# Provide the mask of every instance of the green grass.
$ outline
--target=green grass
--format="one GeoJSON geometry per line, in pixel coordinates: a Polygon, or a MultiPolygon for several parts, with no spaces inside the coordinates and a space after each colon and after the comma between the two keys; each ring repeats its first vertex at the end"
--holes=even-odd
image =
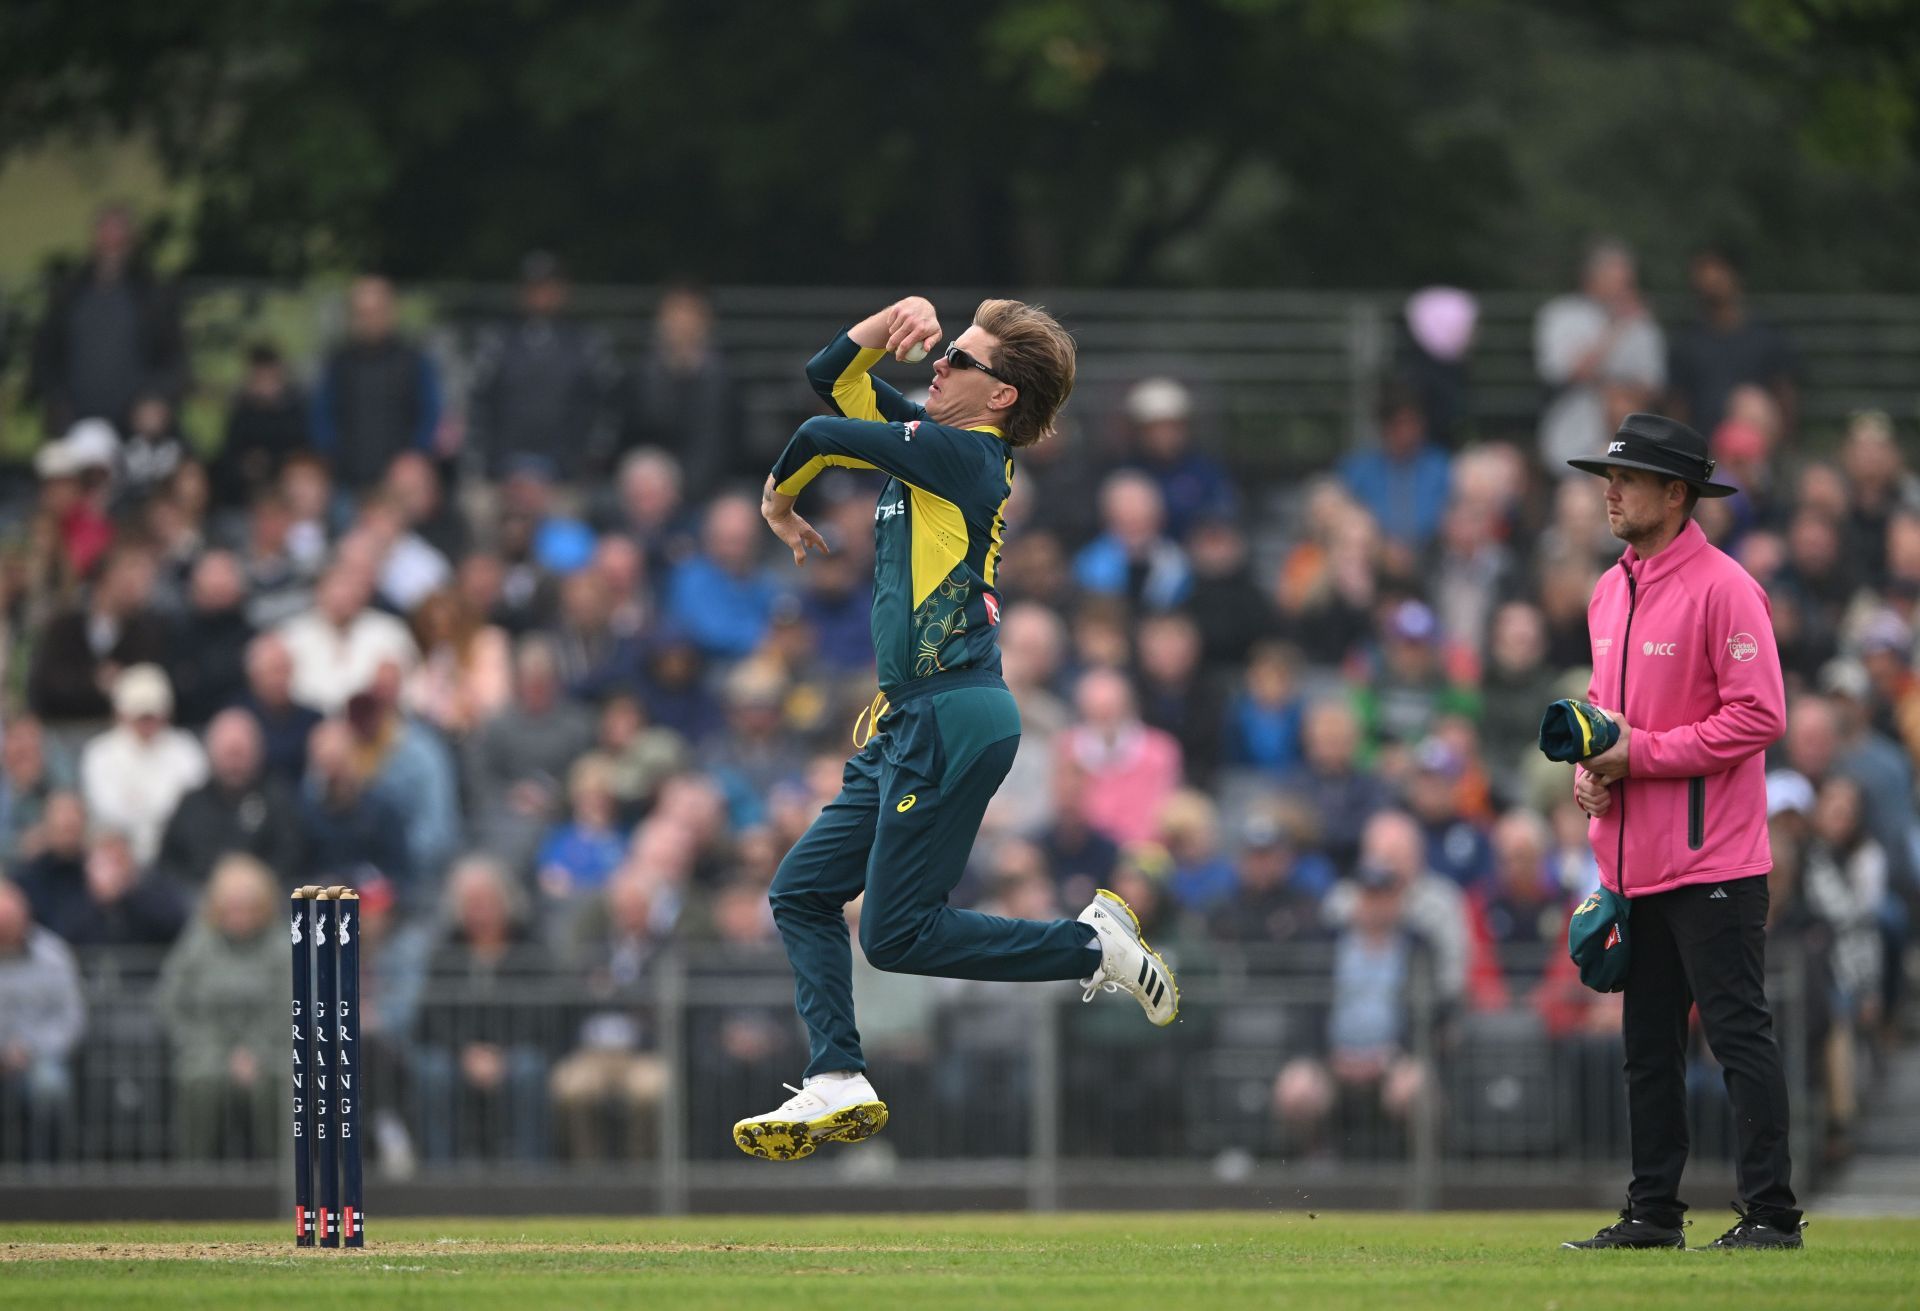
{"type": "MultiPolygon", "coordinates": [[[[643,1304],[684,1310],[767,1306],[781,1311],[982,1308],[1322,1308],[1393,1306],[1544,1311],[1859,1308],[1914,1306],[1920,1285],[1920,1221],[1816,1221],[1804,1253],[1577,1253],[1557,1250],[1558,1241],[1592,1231],[1605,1216],[1270,1213],[636,1219],[417,1220],[380,1223],[364,1252],[295,1251],[276,1225],[0,1225],[0,1282],[8,1305],[24,1307],[323,1307],[362,1311],[426,1305],[559,1311],[563,1308],[643,1304]]],[[[1694,1240],[1705,1243],[1718,1233],[1719,1216],[1702,1218],[1694,1240]]]]}

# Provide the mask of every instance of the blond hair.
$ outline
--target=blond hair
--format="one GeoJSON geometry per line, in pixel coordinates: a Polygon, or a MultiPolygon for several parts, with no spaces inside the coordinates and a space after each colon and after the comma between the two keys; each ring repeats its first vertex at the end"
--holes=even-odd
{"type": "MultiPolygon", "coordinates": [[[[202,915],[209,924],[218,924],[219,906],[229,894],[245,896],[264,919],[269,917],[277,892],[275,875],[261,860],[242,852],[230,852],[220,858],[212,868],[202,900],[202,915]]],[[[125,840],[124,835],[103,833],[94,840],[125,840]]]]}
{"type": "Polygon", "coordinates": [[[1076,343],[1060,323],[1039,307],[1008,299],[992,299],[981,302],[972,322],[999,342],[991,362],[996,373],[1017,389],[1018,395],[1008,412],[1004,426],[1007,443],[1015,448],[1033,445],[1053,433],[1056,416],[1067,401],[1074,383],[1076,366],[1076,343]]]}
{"type": "Polygon", "coordinates": [[[614,772],[613,762],[604,755],[591,752],[577,759],[569,771],[567,784],[569,796],[575,798],[587,790],[610,794],[613,790],[614,772]]]}

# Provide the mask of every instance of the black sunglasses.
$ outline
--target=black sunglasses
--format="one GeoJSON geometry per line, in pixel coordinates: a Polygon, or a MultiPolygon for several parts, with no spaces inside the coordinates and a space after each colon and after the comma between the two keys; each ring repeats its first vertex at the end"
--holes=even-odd
{"type": "Polygon", "coordinates": [[[969,368],[978,370],[1008,385],[1013,385],[1008,379],[955,344],[950,344],[945,350],[943,358],[950,368],[969,368]]]}

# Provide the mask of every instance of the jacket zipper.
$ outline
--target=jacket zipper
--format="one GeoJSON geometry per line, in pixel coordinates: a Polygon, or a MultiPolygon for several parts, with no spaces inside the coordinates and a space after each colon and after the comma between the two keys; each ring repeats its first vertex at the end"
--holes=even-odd
{"type": "MultiPolygon", "coordinates": [[[[1625,718],[1627,690],[1627,669],[1631,648],[1631,627],[1637,603],[1637,583],[1632,571],[1622,564],[1629,590],[1629,609],[1622,641],[1622,656],[1619,686],[1619,713],[1625,718]]],[[[1621,897],[1626,896],[1626,884],[1624,864],[1625,800],[1625,777],[1619,783],[1618,804],[1620,811],[1616,861],[1616,873],[1621,897]]]]}
{"type": "Polygon", "coordinates": [[[1688,779],[1688,845],[1690,850],[1699,851],[1704,843],[1704,812],[1706,781],[1704,775],[1688,779]]]}

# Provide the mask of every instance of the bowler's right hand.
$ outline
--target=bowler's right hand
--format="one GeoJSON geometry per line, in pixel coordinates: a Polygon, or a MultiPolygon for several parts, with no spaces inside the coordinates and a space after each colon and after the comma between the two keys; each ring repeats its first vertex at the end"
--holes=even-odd
{"type": "Polygon", "coordinates": [[[1591,817],[1597,818],[1604,815],[1611,807],[1613,799],[1611,789],[1586,769],[1576,766],[1575,800],[1583,811],[1591,817]]]}
{"type": "Polygon", "coordinates": [[[885,349],[899,361],[905,362],[907,353],[912,346],[919,345],[932,354],[938,347],[942,333],[934,306],[925,297],[911,296],[899,301],[885,312],[887,337],[885,349]]]}

